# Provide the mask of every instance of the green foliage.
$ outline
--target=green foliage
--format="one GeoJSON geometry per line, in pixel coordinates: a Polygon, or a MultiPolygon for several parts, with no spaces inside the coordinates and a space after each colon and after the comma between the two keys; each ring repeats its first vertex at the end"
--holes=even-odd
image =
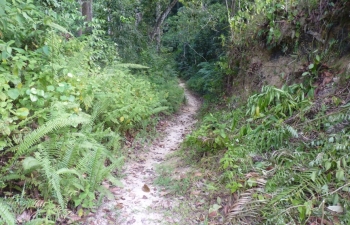
{"type": "MultiPolygon", "coordinates": [[[[192,154],[192,157],[203,157],[203,151],[207,154],[217,154],[219,150],[225,151],[220,160],[220,167],[222,174],[219,180],[223,183],[230,192],[249,196],[249,202],[245,203],[246,207],[254,203],[259,203],[259,207],[252,208],[244,217],[248,218],[254,215],[262,219],[264,224],[286,224],[293,220],[297,224],[309,223],[311,218],[322,218],[332,221],[335,215],[345,225],[349,220],[349,206],[348,202],[349,184],[348,180],[349,158],[347,153],[349,149],[349,106],[345,105],[337,110],[327,114],[321,113],[314,116],[312,120],[304,117],[309,113],[309,99],[305,98],[306,90],[300,85],[294,85],[280,89],[271,86],[263,87],[262,92],[251,96],[248,100],[248,104],[232,111],[223,111],[207,114],[203,119],[199,128],[186,138],[185,147],[192,149],[201,154],[192,154]],[[257,110],[253,107],[259,107],[260,116],[256,115],[257,110]],[[246,194],[253,191],[255,194],[246,194]]],[[[228,216],[231,221],[239,221],[243,212],[237,211],[232,217],[228,216]]]]}
{"type": "Polygon", "coordinates": [[[181,73],[181,77],[188,81],[188,87],[203,95],[208,94],[217,94],[222,92],[223,86],[223,73],[217,63],[223,54],[223,49],[221,37],[227,35],[227,21],[225,7],[223,4],[215,3],[208,3],[208,7],[203,8],[201,4],[190,2],[180,9],[177,14],[169,18],[168,23],[167,31],[164,37],[165,46],[173,51],[176,50],[176,56],[177,66],[181,73]]]}
{"type": "Polygon", "coordinates": [[[14,225],[15,223],[15,217],[11,211],[10,207],[2,200],[4,199],[0,199],[0,223],[3,222],[8,225],[14,225]]]}
{"type": "Polygon", "coordinates": [[[201,127],[188,136],[184,142],[184,146],[191,147],[202,153],[209,152],[216,152],[225,148],[230,138],[227,134],[231,128],[225,123],[221,123],[220,119],[225,119],[223,118],[217,119],[217,115],[209,114],[203,118],[201,127]]]}
{"type": "MultiPolygon", "coordinates": [[[[89,25],[92,29],[90,35],[74,37],[84,25],[76,1],[49,1],[37,2],[17,0],[13,1],[0,1],[0,73],[0,142],[1,170],[0,186],[3,198],[0,203],[0,223],[15,224],[15,215],[21,215],[24,210],[36,211],[30,224],[53,224],[66,216],[69,210],[74,211],[79,208],[79,215],[97,206],[96,198],[103,198],[104,195],[111,196],[110,191],[101,185],[103,181],[119,186],[123,185],[116,176],[123,163],[121,148],[123,137],[128,133],[136,133],[146,129],[157,120],[157,114],[175,112],[183,101],[183,90],[179,88],[175,77],[176,73],[166,57],[158,56],[151,51],[145,50],[144,58],[126,63],[121,62],[112,39],[117,37],[109,34],[108,28],[111,24],[106,21],[104,16],[94,18],[89,25]]],[[[96,1],[96,11],[100,10],[104,3],[96,1]]],[[[120,51],[124,57],[129,53],[126,49],[120,51]]],[[[135,49],[135,57],[141,51],[135,49]]]]}
{"type": "Polygon", "coordinates": [[[219,68],[213,63],[203,62],[199,64],[198,64],[197,68],[200,69],[195,73],[196,74],[191,76],[187,82],[189,88],[190,88],[198,93],[202,95],[205,95],[219,93],[222,91],[223,75],[219,68]]]}
{"type": "Polygon", "coordinates": [[[292,115],[294,111],[302,108],[307,106],[311,103],[308,100],[304,99],[305,94],[305,90],[302,85],[293,85],[291,86],[283,86],[281,90],[272,86],[264,86],[260,94],[256,94],[249,97],[247,107],[248,107],[247,114],[255,118],[260,118],[264,116],[269,113],[280,118],[285,118],[292,115]]]}

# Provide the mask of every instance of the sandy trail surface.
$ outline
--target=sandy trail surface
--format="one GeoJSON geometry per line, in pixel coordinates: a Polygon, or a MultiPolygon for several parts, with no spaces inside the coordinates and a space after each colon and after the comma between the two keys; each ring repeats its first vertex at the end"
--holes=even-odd
{"type": "MultiPolygon", "coordinates": [[[[170,153],[178,149],[184,138],[191,130],[196,121],[195,118],[196,113],[200,106],[198,99],[185,89],[186,103],[177,114],[175,114],[173,120],[164,122],[165,128],[162,132],[160,140],[155,140],[148,150],[140,152],[138,158],[143,160],[135,161],[130,161],[126,163],[124,172],[125,176],[122,180],[124,187],[110,189],[115,195],[115,200],[105,202],[99,209],[94,216],[89,218],[84,224],[93,224],[104,225],[108,224],[137,225],[145,225],[172,224],[176,223],[176,218],[172,218],[172,215],[165,215],[164,210],[171,205],[176,203],[180,199],[170,199],[175,197],[165,196],[165,193],[158,187],[154,186],[154,180],[156,176],[155,172],[157,165],[165,161],[166,156],[170,153]]],[[[179,85],[184,87],[184,83],[179,85]]]]}

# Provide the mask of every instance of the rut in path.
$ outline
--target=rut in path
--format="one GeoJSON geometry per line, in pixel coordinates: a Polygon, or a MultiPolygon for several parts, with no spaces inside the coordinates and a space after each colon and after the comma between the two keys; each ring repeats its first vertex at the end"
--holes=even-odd
{"type": "MultiPolygon", "coordinates": [[[[165,218],[159,208],[163,209],[174,203],[178,200],[173,197],[164,197],[161,192],[153,184],[155,177],[155,169],[157,165],[165,161],[166,154],[177,150],[184,138],[191,130],[196,121],[194,117],[200,106],[199,100],[185,89],[186,103],[174,117],[173,120],[168,122],[163,134],[160,142],[154,142],[151,146],[148,151],[144,151],[141,155],[142,162],[131,161],[126,164],[124,173],[126,177],[122,180],[124,188],[115,188],[111,191],[116,195],[114,201],[109,201],[103,204],[97,212],[94,217],[88,219],[85,224],[107,225],[107,224],[138,225],[156,225],[165,224],[167,220],[171,225],[173,218],[169,215],[165,218]]],[[[179,85],[184,87],[184,83],[179,85]]]]}

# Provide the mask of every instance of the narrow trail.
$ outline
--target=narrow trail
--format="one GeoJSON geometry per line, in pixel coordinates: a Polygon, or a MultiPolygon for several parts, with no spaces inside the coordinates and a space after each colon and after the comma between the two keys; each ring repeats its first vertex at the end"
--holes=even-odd
{"type": "MultiPolygon", "coordinates": [[[[133,225],[150,225],[165,224],[166,221],[171,224],[172,220],[171,216],[164,217],[161,209],[165,209],[179,200],[172,197],[166,197],[163,192],[153,185],[156,176],[155,171],[156,166],[165,161],[166,156],[170,153],[178,149],[184,138],[191,130],[196,121],[194,117],[200,106],[200,102],[189,91],[185,89],[185,94],[187,102],[178,112],[171,121],[167,122],[165,129],[161,135],[161,141],[154,141],[148,150],[141,152],[139,158],[144,159],[140,162],[132,161],[126,163],[124,172],[125,177],[122,181],[124,188],[115,188],[111,191],[115,194],[115,200],[104,203],[97,212],[94,217],[88,219],[85,224],[94,224],[103,225],[110,224],[133,225]]],[[[184,88],[184,84],[182,83],[179,85],[184,88]]]]}

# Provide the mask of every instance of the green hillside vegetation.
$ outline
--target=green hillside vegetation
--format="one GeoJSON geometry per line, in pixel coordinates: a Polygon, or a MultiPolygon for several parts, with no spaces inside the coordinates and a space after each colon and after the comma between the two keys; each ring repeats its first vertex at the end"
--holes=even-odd
{"type": "MultiPolygon", "coordinates": [[[[120,186],[121,169],[134,140],[154,137],[156,124],[164,116],[176,112],[184,102],[184,92],[178,85],[178,78],[184,80],[188,87],[204,99],[196,129],[186,137],[180,153],[187,163],[209,172],[205,182],[210,194],[203,196],[206,202],[215,203],[203,220],[203,224],[350,224],[350,160],[349,156],[350,120],[350,63],[349,59],[350,39],[349,0],[192,0],[188,1],[166,0],[77,1],[69,0],[0,0],[0,224],[62,224],[68,222],[71,213],[84,217],[96,209],[105,197],[113,200],[113,195],[102,183],[120,186]],[[224,204],[221,200],[227,197],[233,201],[224,204]]],[[[180,194],[188,196],[195,183],[188,180],[180,194]]]]}
{"type": "Polygon", "coordinates": [[[202,94],[205,100],[201,113],[201,120],[196,130],[185,139],[182,155],[189,158],[205,171],[217,171],[205,182],[212,198],[202,195],[200,197],[211,203],[208,218],[209,224],[346,224],[350,223],[349,202],[349,171],[350,167],[349,152],[350,113],[349,92],[349,25],[348,12],[350,5],[349,1],[277,1],[254,0],[256,1],[208,1],[204,4],[188,3],[178,12],[177,16],[169,19],[170,28],[165,40],[169,46],[177,47],[177,62],[181,75],[192,89],[202,94]],[[216,198],[231,199],[231,203],[223,203],[216,198]]]}

